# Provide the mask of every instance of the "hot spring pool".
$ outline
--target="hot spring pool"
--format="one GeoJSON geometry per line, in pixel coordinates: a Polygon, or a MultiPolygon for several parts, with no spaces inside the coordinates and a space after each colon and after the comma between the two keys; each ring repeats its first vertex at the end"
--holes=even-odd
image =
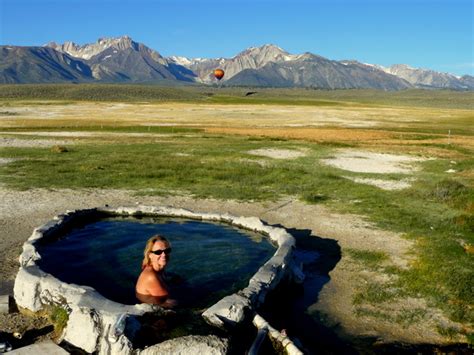
{"type": "Polygon", "coordinates": [[[263,235],[226,224],[177,218],[155,217],[138,218],[130,217],[110,217],[75,226],[59,238],[52,241],[43,241],[37,245],[41,258],[37,263],[42,269],[64,282],[93,287],[106,298],[124,304],[140,303],[135,297],[135,283],[140,273],[144,247],[148,238],[155,234],[161,234],[171,242],[173,251],[167,269],[170,274],[178,276],[179,282],[170,283],[172,297],[178,300],[180,306],[196,308],[207,307],[225,296],[245,287],[252,276],[275,253],[275,248],[263,235]]]}

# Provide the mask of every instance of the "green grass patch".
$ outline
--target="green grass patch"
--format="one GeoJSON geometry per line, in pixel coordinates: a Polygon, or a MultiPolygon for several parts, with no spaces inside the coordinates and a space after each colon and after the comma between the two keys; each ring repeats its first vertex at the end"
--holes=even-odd
{"type": "Polygon", "coordinates": [[[385,312],[380,311],[375,309],[370,309],[361,307],[357,307],[354,313],[358,316],[375,318],[386,321],[393,321],[393,317],[385,312]]]}
{"type": "Polygon", "coordinates": [[[395,318],[395,321],[402,324],[406,326],[410,326],[410,325],[422,322],[426,317],[427,311],[424,309],[418,308],[414,308],[416,309],[403,309],[399,312],[395,318]]]}
{"type": "Polygon", "coordinates": [[[402,325],[406,327],[415,324],[422,322],[426,317],[426,310],[422,309],[401,309],[398,313],[394,314],[390,314],[386,312],[381,311],[377,309],[370,309],[366,307],[356,307],[356,314],[359,316],[363,316],[380,319],[386,321],[394,322],[402,325]]]}
{"type": "Polygon", "coordinates": [[[203,100],[204,96],[197,90],[188,90],[184,87],[169,87],[154,85],[131,85],[109,84],[26,84],[22,85],[0,85],[0,100],[24,100],[26,106],[30,100],[41,100],[45,104],[52,104],[43,100],[62,101],[66,104],[77,101],[144,102],[157,102],[190,101],[203,100]]]}
{"type": "Polygon", "coordinates": [[[459,333],[459,329],[456,328],[451,326],[444,326],[438,325],[437,328],[438,333],[442,335],[451,339],[454,339],[459,333]]]}
{"type": "MultiPolygon", "coordinates": [[[[79,188],[116,188],[157,191],[166,190],[175,190],[187,191],[197,196],[242,199],[263,199],[277,197],[282,194],[293,194],[298,192],[299,186],[295,182],[302,181],[308,173],[302,168],[294,168],[276,162],[269,169],[243,159],[249,157],[245,151],[263,146],[261,142],[250,142],[245,139],[235,139],[234,144],[228,144],[227,139],[203,137],[179,138],[175,143],[157,144],[135,144],[81,145],[67,146],[68,152],[64,154],[54,154],[48,149],[5,148],[0,155],[21,159],[0,168],[4,181],[13,187],[24,189],[32,187],[79,188]],[[284,191],[277,191],[283,186],[284,191]]],[[[271,142],[283,146],[290,145],[285,142],[271,142]]]]}
{"type": "Polygon", "coordinates": [[[269,105],[287,105],[289,104],[299,106],[297,105],[308,106],[347,106],[354,104],[341,101],[335,101],[323,100],[316,98],[290,98],[282,96],[281,97],[275,96],[274,97],[266,95],[245,97],[246,96],[226,95],[221,94],[213,96],[208,99],[208,102],[219,104],[246,104],[269,105]]]}
{"type": "Polygon", "coordinates": [[[388,285],[377,282],[372,281],[367,283],[362,290],[355,294],[353,301],[353,305],[359,305],[367,303],[372,304],[377,304],[389,301],[393,299],[397,296],[398,291],[392,288],[386,287],[388,285]]]}
{"type": "Polygon", "coordinates": [[[69,315],[67,311],[63,308],[59,306],[51,306],[48,313],[51,321],[53,323],[55,332],[57,336],[60,336],[65,328],[66,328],[68,320],[69,320],[69,315]]]}
{"type": "Polygon", "coordinates": [[[364,250],[360,250],[351,248],[347,248],[343,250],[353,259],[371,269],[376,269],[380,267],[382,263],[389,259],[385,252],[364,250]]]}

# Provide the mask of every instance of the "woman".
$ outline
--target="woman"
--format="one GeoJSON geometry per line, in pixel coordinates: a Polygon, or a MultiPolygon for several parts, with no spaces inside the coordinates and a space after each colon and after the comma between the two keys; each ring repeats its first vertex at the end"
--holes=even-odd
{"type": "Polygon", "coordinates": [[[173,300],[169,299],[169,290],[166,284],[164,275],[166,266],[169,260],[171,251],[171,245],[167,239],[159,235],[155,235],[147,241],[144,251],[144,258],[142,262],[142,271],[137,281],[136,288],[136,296],[141,302],[145,303],[158,304],[164,307],[170,307],[174,306],[176,302],[173,300]]]}

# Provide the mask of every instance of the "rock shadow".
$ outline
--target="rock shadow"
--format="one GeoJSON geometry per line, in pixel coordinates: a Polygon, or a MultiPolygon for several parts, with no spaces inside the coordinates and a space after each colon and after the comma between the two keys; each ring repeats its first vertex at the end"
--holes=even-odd
{"type": "Polygon", "coordinates": [[[330,273],[341,259],[341,249],[337,241],[313,235],[311,230],[307,229],[286,228],[279,224],[271,226],[284,228],[296,239],[295,259],[298,264],[302,264],[305,277],[303,284],[285,283],[278,287],[267,296],[265,303],[258,311],[273,327],[280,330],[285,329],[286,333],[295,343],[301,349],[306,353],[331,354],[354,354],[358,353],[349,343],[338,335],[335,327],[329,328],[324,323],[324,317],[317,314],[309,314],[307,309],[318,301],[319,294],[324,285],[330,281],[330,273]]]}

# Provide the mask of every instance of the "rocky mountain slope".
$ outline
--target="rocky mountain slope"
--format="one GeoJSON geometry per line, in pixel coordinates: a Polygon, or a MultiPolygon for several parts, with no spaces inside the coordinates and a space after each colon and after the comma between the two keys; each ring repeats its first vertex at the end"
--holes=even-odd
{"type": "Polygon", "coordinates": [[[270,63],[281,62],[294,59],[298,56],[293,56],[276,46],[267,44],[261,47],[251,47],[243,51],[234,57],[229,59],[222,58],[214,59],[205,59],[199,58],[195,59],[191,59],[180,57],[170,57],[175,63],[186,67],[193,71],[197,76],[197,80],[204,83],[211,83],[216,81],[212,75],[212,70],[218,67],[225,71],[225,75],[224,80],[228,80],[245,69],[259,69],[270,63]]]}
{"type": "Polygon", "coordinates": [[[236,85],[244,85],[249,82],[257,86],[261,85],[281,87],[288,86],[306,87],[330,89],[370,88],[388,90],[399,90],[411,87],[411,85],[404,80],[392,75],[388,74],[369,66],[362,65],[356,62],[345,62],[332,61],[323,57],[308,53],[298,56],[294,56],[279,62],[271,62],[258,69],[248,69],[241,71],[234,76],[228,79],[229,84],[236,85]]]}
{"type": "Polygon", "coordinates": [[[431,88],[474,89],[474,78],[468,75],[458,78],[450,74],[436,72],[429,70],[411,68],[405,65],[395,65],[389,68],[352,61],[335,61],[311,53],[291,54],[277,46],[269,44],[259,47],[251,47],[231,58],[203,59],[204,58],[163,57],[156,51],[140,43],[134,41],[128,36],[114,38],[101,38],[97,42],[80,46],[72,42],[61,44],[52,42],[43,47],[0,46],[0,83],[84,82],[122,82],[153,83],[165,81],[212,84],[217,82],[212,73],[214,69],[221,68],[226,72],[222,81],[228,85],[286,87],[307,87],[329,89],[370,88],[386,90],[398,90],[415,87],[431,88]]]}
{"type": "Polygon", "coordinates": [[[53,42],[46,46],[61,52],[86,60],[91,69],[93,78],[100,81],[115,82],[121,82],[125,81],[136,82],[151,82],[158,81],[162,79],[175,80],[191,81],[194,75],[182,66],[176,66],[174,62],[170,61],[163,57],[157,52],[140,43],[135,42],[127,36],[116,38],[101,38],[96,43],[79,46],[72,42],[67,42],[62,45],[59,45],[53,42]]]}
{"type": "Polygon", "coordinates": [[[426,69],[415,68],[402,64],[398,64],[387,68],[381,68],[386,72],[397,76],[404,79],[413,85],[420,87],[446,88],[459,89],[468,89],[469,83],[449,73],[442,73],[426,69]]]}
{"type": "Polygon", "coordinates": [[[91,80],[92,76],[90,67],[80,59],[72,57],[66,54],[47,47],[24,47],[0,46],[0,83],[24,83],[47,82],[79,82],[91,80]]]}

